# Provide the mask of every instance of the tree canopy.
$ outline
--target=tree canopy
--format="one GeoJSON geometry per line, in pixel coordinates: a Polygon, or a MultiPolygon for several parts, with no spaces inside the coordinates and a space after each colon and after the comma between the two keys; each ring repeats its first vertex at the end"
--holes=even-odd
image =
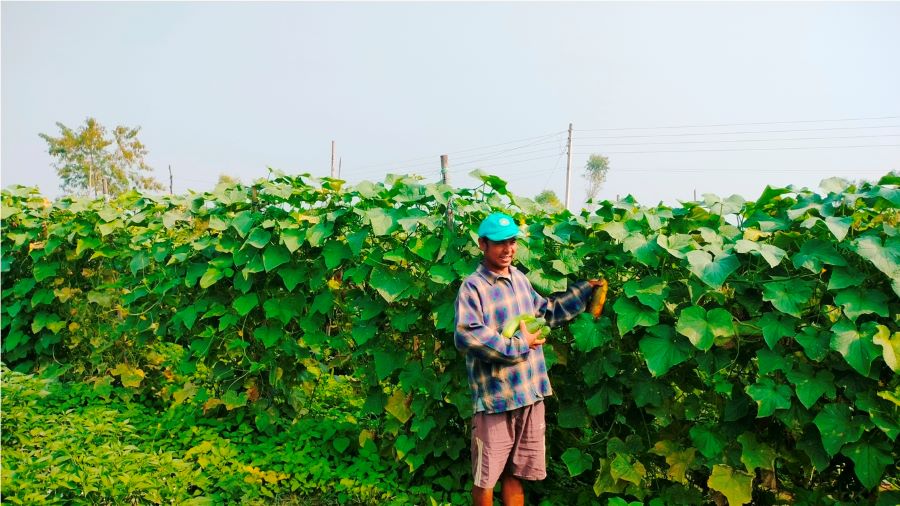
{"type": "Polygon", "coordinates": [[[53,164],[61,180],[61,187],[65,193],[113,197],[133,188],[144,190],[163,190],[163,185],[152,176],[152,169],[145,161],[148,150],[137,137],[141,127],[116,126],[111,133],[94,118],[88,117],[80,128],[72,129],[60,122],[55,123],[61,132],[58,138],[41,132],[39,136],[47,142],[48,152],[54,159],[53,164]]]}
{"type": "Polygon", "coordinates": [[[588,182],[587,196],[588,200],[594,200],[597,196],[606,178],[609,168],[609,161],[607,157],[596,154],[591,154],[585,166],[585,172],[584,176],[588,182]]]}
{"type": "Polygon", "coordinates": [[[541,192],[535,197],[535,201],[540,204],[559,210],[563,209],[563,204],[553,190],[546,189],[541,192]]]}

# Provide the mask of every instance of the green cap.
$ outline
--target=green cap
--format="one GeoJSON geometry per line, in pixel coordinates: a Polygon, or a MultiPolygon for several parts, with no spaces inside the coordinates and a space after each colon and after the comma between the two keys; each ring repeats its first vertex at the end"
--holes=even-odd
{"type": "Polygon", "coordinates": [[[481,223],[478,230],[478,236],[486,238],[493,241],[503,241],[515,237],[519,237],[523,235],[512,217],[503,213],[496,212],[491,214],[484,219],[481,223]]]}

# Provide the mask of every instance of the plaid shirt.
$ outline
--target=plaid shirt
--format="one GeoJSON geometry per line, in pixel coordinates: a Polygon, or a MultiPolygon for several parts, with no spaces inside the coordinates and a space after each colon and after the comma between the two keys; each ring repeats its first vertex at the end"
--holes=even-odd
{"type": "Polygon", "coordinates": [[[531,350],[525,340],[518,333],[512,338],[504,338],[500,333],[508,318],[527,313],[544,318],[551,327],[572,319],[585,309],[592,293],[592,287],[585,281],[571,285],[566,292],[555,297],[545,298],[539,295],[522,272],[510,265],[510,276],[496,274],[480,264],[475,272],[463,281],[456,302],[455,346],[465,354],[468,377],[473,396],[475,412],[498,413],[530,405],[552,394],[542,347],[531,350]]]}

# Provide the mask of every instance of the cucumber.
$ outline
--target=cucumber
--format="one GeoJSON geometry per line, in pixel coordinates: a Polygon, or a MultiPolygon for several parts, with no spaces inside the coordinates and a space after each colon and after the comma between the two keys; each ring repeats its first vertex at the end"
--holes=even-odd
{"type": "Polygon", "coordinates": [[[530,314],[525,314],[510,318],[504,326],[501,335],[507,338],[512,338],[519,329],[519,325],[521,321],[525,321],[528,332],[532,333],[540,331],[542,328],[546,328],[546,320],[543,318],[537,318],[530,314]]]}

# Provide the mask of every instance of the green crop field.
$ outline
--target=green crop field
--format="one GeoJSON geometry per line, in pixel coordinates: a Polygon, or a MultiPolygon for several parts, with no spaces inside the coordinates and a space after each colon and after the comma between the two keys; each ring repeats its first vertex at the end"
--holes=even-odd
{"type": "Polygon", "coordinates": [[[608,301],[600,320],[582,314],[571,325],[551,330],[546,348],[555,395],[548,400],[549,477],[527,487],[529,503],[549,505],[838,504],[897,505],[900,499],[900,179],[893,173],[872,184],[826,179],[820,192],[799,188],[767,188],[755,201],[711,196],[675,207],[639,205],[629,198],[576,213],[550,210],[508,191],[504,180],[477,172],[484,185],[462,190],[402,175],[348,187],[343,181],[274,174],[269,181],[171,197],[129,192],[112,201],[65,198],[50,203],[34,189],[19,187],[2,191],[2,502],[12,504],[462,504],[468,502],[470,400],[463,359],[453,345],[454,299],[461,281],[481,258],[473,231],[485,214],[501,209],[519,219],[528,235],[520,241],[517,263],[543,295],[563,290],[569,282],[601,276],[609,281],[608,301]]]}

